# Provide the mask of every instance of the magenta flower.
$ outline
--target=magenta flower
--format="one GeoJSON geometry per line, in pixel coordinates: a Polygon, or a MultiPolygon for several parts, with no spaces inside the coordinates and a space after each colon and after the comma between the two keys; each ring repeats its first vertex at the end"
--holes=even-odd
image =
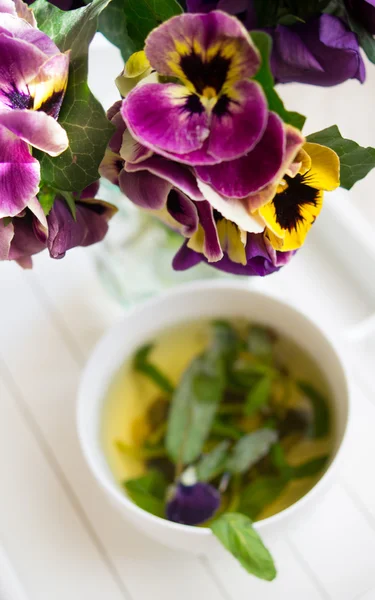
{"type": "Polygon", "coordinates": [[[32,12],[21,0],[0,0],[0,54],[1,58],[0,73],[0,218],[17,216],[33,203],[39,189],[40,171],[39,163],[30,153],[30,146],[55,156],[64,151],[68,145],[67,132],[56,122],[63,99],[67,83],[69,58],[67,54],[62,54],[49,37],[37,29],[32,12]]]}
{"type": "Polygon", "coordinates": [[[5,218],[0,220],[0,260],[14,260],[25,268],[32,268],[32,256],[48,248],[51,257],[57,259],[62,258],[68,250],[78,246],[87,246],[102,241],[108,230],[108,221],[116,211],[115,207],[95,198],[99,186],[96,182],[84,190],[76,203],[76,219],[74,219],[66,202],[62,197],[57,196],[49,215],[45,216],[38,201],[34,200],[25,211],[8,222],[5,218]]]}

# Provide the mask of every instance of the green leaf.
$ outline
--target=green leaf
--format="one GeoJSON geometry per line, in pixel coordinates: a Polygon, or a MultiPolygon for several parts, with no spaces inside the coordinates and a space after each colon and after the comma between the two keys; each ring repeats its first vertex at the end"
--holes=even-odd
{"type": "Polygon", "coordinates": [[[224,440],[215,447],[211,452],[204,454],[196,466],[196,472],[199,481],[210,481],[222,473],[225,469],[226,462],[228,455],[228,451],[230,444],[228,440],[224,440]]]}
{"type": "Polygon", "coordinates": [[[47,186],[42,185],[42,186],[38,194],[38,199],[41,205],[45,215],[48,216],[53,206],[56,195],[56,191],[52,189],[47,186]]]}
{"type": "Polygon", "coordinates": [[[272,382],[271,378],[266,376],[259,380],[250,390],[247,395],[245,402],[245,407],[244,411],[247,416],[251,416],[263,407],[268,404],[270,398],[272,382]]]}
{"type": "Polygon", "coordinates": [[[71,192],[62,191],[58,192],[63,196],[69,208],[74,219],[75,221],[76,219],[76,208],[75,201],[71,192]]]}
{"type": "Polygon", "coordinates": [[[272,38],[266,33],[254,30],[251,34],[252,40],[257,47],[261,55],[261,66],[254,78],[262,86],[268,102],[269,110],[276,112],[284,122],[292,125],[301,130],[307,118],[296,112],[288,112],[277,93],[274,86],[274,79],[271,72],[270,65],[270,58],[272,46],[272,38]]]}
{"type": "Polygon", "coordinates": [[[136,51],[136,47],[133,41],[128,34],[125,11],[125,5],[124,0],[112,0],[106,8],[101,14],[99,18],[99,25],[98,30],[113,44],[119,49],[125,62],[127,61],[130,55],[136,51]]]}
{"type": "Polygon", "coordinates": [[[247,343],[248,349],[250,353],[259,358],[265,360],[269,360],[272,358],[273,348],[275,340],[275,334],[266,327],[256,326],[252,326],[249,331],[247,343]]]}
{"type": "Polygon", "coordinates": [[[128,480],[123,483],[128,495],[135,504],[144,510],[154,515],[161,517],[165,517],[165,498],[167,487],[167,483],[162,473],[158,471],[149,470],[147,474],[137,478],[128,480]]]}
{"type": "Polygon", "coordinates": [[[58,157],[51,157],[39,151],[34,153],[41,165],[41,180],[59,190],[80,191],[99,178],[98,169],[114,127],[107,119],[102,107],[92,94],[87,84],[88,62],[88,48],[97,28],[97,19],[101,11],[106,7],[110,0],[95,0],[85,7],[70,11],[62,11],[45,0],[37,0],[33,5],[39,28],[52,38],[62,52],[70,49],[70,63],[68,85],[58,121],[67,132],[69,140],[69,148],[58,157]]]}
{"type": "Polygon", "coordinates": [[[212,428],[211,432],[213,436],[225,438],[236,441],[242,438],[244,432],[241,430],[232,422],[226,417],[221,419],[219,416],[215,416],[212,424],[212,428]]]}
{"type": "Polygon", "coordinates": [[[331,422],[328,399],[311,385],[310,383],[302,381],[297,381],[298,386],[302,392],[310,401],[313,407],[314,417],[311,425],[309,429],[309,433],[311,437],[322,438],[329,434],[331,422]]]}
{"type": "Polygon", "coordinates": [[[215,347],[211,347],[204,353],[193,360],[183,375],[180,383],[173,395],[169,416],[166,439],[166,445],[169,456],[174,462],[188,464],[196,460],[201,453],[204,444],[210,433],[213,420],[224,393],[225,380],[224,363],[221,355],[215,347]]]}
{"type": "Polygon", "coordinates": [[[257,25],[260,27],[271,27],[276,25],[278,21],[279,6],[281,4],[280,0],[254,0],[254,5],[256,16],[257,25]]]}
{"type": "Polygon", "coordinates": [[[229,458],[226,466],[227,470],[233,473],[243,473],[245,472],[262,458],[267,455],[271,447],[277,440],[277,435],[276,431],[266,428],[265,429],[261,429],[243,436],[235,445],[229,458]]]}
{"type": "Polygon", "coordinates": [[[308,136],[307,141],[327,146],[333,150],[338,154],[340,161],[340,186],[346,189],[351,189],[356,182],[364,178],[375,166],[375,148],[370,147],[364,148],[360,146],[354,141],[343,138],[337,126],[335,125],[328,128],[308,136]]]}
{"type": "Polygon", "coordinates": [[[307,462],[292,468],[293,470],[293,478],[298,478],[311,477],[320,474],[326,465],[329,458],[329,455],[319,457],[315,458],[307,462]]]}
{"type": "Polygon", "coordinates": [[[149,356],[153,348],[153,344],[148,344],[141,347],[136,353],[133,359],[133,366],[135,370],[145,375],[163,391],[169,395],[173,393],[174,388],[168,377],[161,372],[158,368],[149,361],[149,356]]]}
{"type": "Polygon", "coordinates": [[[254,521],[262,511],[266,507],[277,499],[285,488],[287,482],[282,477],[274,476],[260,476],[244,488],[241,494],[240,503],[238,509],[241,513],[248,515],[254,521]]]}
{"type": "Polygon", "coordinates": [[[133,43],[136,50],[142,50],[147,36],[153,29],[163,22],[174,16],[182,13],[182,9],[176,0],[136,0],[123,0],[123,8],[126,21],[128,34],[133,43]]]}
{"type": "Polygon", "coordinates": [[[271,448],[270,453],[270,457],[272,464],[278,472],[282,480],[286,483],[294,476],[293,468],[288,463],[285,456],[284,450],[280,443],[276,442],[271,448]]]}
{"type": "Polygon", "coordinates": [[[272,581],[276,576],[277,572],[271,554],[264,545],[260,537],[253,527],[251,519],[239,513],[224,513],[210,525],[211,530],[227,550],[237,559],[247,572],[267,581],[272,581]]]}

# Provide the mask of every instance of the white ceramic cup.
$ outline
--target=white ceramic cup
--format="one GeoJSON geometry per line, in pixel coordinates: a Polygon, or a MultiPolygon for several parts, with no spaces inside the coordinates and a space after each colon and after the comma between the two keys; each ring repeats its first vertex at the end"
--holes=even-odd
{"type": "Polygon", "coordinates": [[[218,543],[209,529],[193,527],[174,523],[149,514],[126,497],[124,490],[115,480],[109,468],[101,446],[101,426],[103,403],[113,378],[122,365],[142,343],[153,338],[160,330],[189,320],[244,317],[250,321],[272,327],[281,334],[289,337],[315,358],[331,389],[335,442],[331,462],[322,478],[305,496],[288,508],[277,514],[256,523],[256,528],[266,543],[272,543],[273,538],[285,535],[289,528],[309,513],[332,479],[343,444],[349,415],[349,396],[345,369],[334,344],[320,328],[296,308],[267,295],[249,290],[243,283],[221,282],[215,281],[184,285],[136,307],[107,332],[98,344],[87,364],[83,374],[79,392],[78,409],[78,433],[85,458],[94,476],[110,500],[120,511],[121,515],[151,537],[168,546],[199,553],[214,553],[218,543]]]}

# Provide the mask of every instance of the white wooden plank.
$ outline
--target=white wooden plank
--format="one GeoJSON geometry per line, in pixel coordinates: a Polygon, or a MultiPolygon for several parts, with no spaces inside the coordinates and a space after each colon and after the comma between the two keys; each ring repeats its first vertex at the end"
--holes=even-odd
{"type": "Polygon", "coordinates": [[[367,520],[353,501],[339,484],[335,484],[322,500],[311,510],[310,514],[297,530],[290,533],[291,539],[317,578],[333,599],[352,600],[357,595],[375,586],[374,558],[375,554],[375,536],[368,524],[367,520]]]}
{"type": "MultiPolygon", "coordinates": [[[[77,361],[57,332],[48,314],[33,293],[29,292],[26,280],[35,277],[32,273],[22,273],[9,266],[3,273],[4,291],[2,297],[2,313],[0,317],[0,355],[6,363],[21,392],[23,399],[39,424],[51,452],[67,478],[71,496],[80,503],[81,508],[88,517],[92,527],[104,545],[124,583],[137,600],[152,598],[156,600],[191,600],[191,589],[190,585],[181,585],[179,574],[189,571],[198,591],[198,599],[221,600],[220,592],[197,558],[167,549],[137,533],[120,519],[104,498],[88,472],[79,449],[75,426],[75,399],[80,370],[77,361]],[[18,315],[18,321],[9,322],[8,314],[18,315]],[[20,349],[20,339],[22,344],[22,353],[20,349]]],[[[90,291],[86,287],[85,292],[90,296],[90,291]]],[[[74,311],[74,305],[68,309],[74,311]]]]}
{"type": "Polygon", "coordinates": [[[57,477],[30,431],[12,396],[0,381],[1,416],[0,423],[0,534],[5,548],[31,600],[81,600],[86,597],[92,600],[102,600],[107,597],[116,600],[124,600],[124,596],[117,586],[100,553],[83,526],[68,500],[57,477]]]}
{"type": "Polygon", "coordinates": [[[218,551],[215,560],[210,561],[211,566],[222,585],[234,599],[251,598],[262,600],[278,600],[286,598],[310,600],[321,600],[325,598],[321,593],[319,588],[309,576],[304,568],[296,558],[285,541],[277,541],[270,549],[275,560],[278,571],[277,577],[272,583],[259,580],[254,577],[248,575],[235,559],[228,555],[226,550],[218,551]]]}

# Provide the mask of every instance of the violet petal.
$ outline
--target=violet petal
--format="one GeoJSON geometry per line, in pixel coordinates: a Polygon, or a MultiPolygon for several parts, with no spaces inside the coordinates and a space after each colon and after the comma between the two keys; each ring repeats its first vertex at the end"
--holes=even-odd
{"type": "Polygon", "coordinates": [[[212,486],[206,483],[199,482],[190,486],[183,485],[182,483],[177,484],[173,498],[167,503],[166,514],[168,520],[178,523],[194,526],[203,523],[212,517],[216,512],[220,505],[220,493],[212,486]]]}

